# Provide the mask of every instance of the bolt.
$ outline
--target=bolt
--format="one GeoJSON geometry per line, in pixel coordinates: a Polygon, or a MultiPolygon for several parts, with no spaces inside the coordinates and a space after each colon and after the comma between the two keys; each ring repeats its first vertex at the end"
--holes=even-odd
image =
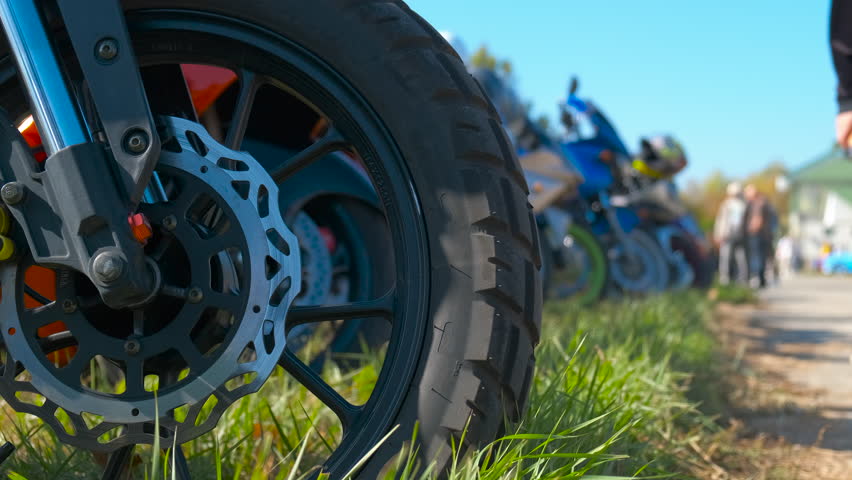
{"type": "Polygon", "coordinates": [[[203,293],[201,289],[197,287],[193,287],[188,290],[186,296],[188,302],[196,304],[201,302],[204,297],[203,293]]]}
{"type": "Polygon", "coordinates": [[[126,134],[124,142],[125,149],[132,154],[142,154],[148,149],[149,141],[147,133],[140,129],[134,129],[126,134]]]}
{"type": "Polygon", "coordinates": [[[118,53],[118,43],[114,39],[110,38],[106,38],[99,41],[96,45],[96,55],[100,60],[108,62],[114,60],[118,53]]]}
{"type": "Polygon", "coordinates": [[[124,344],[124,348],[125,352],[129,355],[134,355],[138,354],[141,350],[141,345],[139,341],[134,339],[130,339],[132,340],[127,340],[124,344]]]}
{"type": "Polygon", "coordinates": [[[17,182],[8,182],[0,188],[0,196],[7,205],[14,205],[19,203],[24,200],[25,192],[25,187],[21,184],[17,182]]]}
{"type": "Polygon", "coordinates": [[[95,257],[93,264],[93,272],[96,279],[104,283],[111,283],[116,281],[122,276],[124,269],[124,260],[119,256],[110,252],[103,252],[95,257]]]}
{"type": "Polygon", "coordinates": [[[74,313],[77,309],[77,304],[74,300],[70,299],[67,299],[62,302],[62,306],[64,313],[69,314],[70,314],[74,313]]]}
{"type": "Polygon", "coordinates": [[[175,229],[177,225],[177,220],[175,216],[173,215],[169,215],[162,219],[161,223],[163,227],[167,230],[171,231],[175,229]]]}

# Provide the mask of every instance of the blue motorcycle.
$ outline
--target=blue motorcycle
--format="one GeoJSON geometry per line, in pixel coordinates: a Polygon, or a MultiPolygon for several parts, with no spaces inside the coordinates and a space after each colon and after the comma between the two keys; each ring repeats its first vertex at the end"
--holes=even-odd
{"type": "Polygon", "coordinates": [[[586,179],[579,187],[580,196],[592,207],[587,211],[590,228],[601,240],[607,251],[610,277],[615,286],[624,293],[635,294],[665,290],[669,285],[669,267],[665,254],[654,237],[640,228],[642,218],[626,196],[617,195],[620,163],[630,158],[630,153],[613,125],[593,103],[577,96],[578,82],[573,78],[562,117],[563,123],[568,130],[568,137],[561,145],[566,158],[586,179]]]}
{"type": "MultiPolygon", "coordinates": [[[[681,289],[692,286],[707,287],[712,277],[709,252],[709,244],[694,219],[679,198],[676,186],[671,179],[687,165],[686,155],[678,142],[669,136],[659,136],[642,140],[639,153],[631,155],[612,124],[594,104],[577,96],[576,78],[572,83],[562,120],[574,137],[564,147],[574,152],[572,159],[584,167],[580,169],[594,182],[581,188],[581,192],[593,198],[603,192],[605,200],[617,208],[617,220],[631,232],[637,229],[654,239],[666,265],[668,288],[681,289]],[[594,133],[583,136],[589,129],[594,133]]],[[[604,231],[611,223],[600,227],[604,231]]]]}

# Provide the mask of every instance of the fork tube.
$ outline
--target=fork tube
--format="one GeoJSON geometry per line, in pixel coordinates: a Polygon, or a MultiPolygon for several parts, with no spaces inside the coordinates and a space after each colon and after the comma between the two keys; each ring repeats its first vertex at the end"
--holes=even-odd
{"type": "Polygon", "coordinates": [[[89,142],[89,135],[76,102],[65,82],[65,78],[53,50],[47,30],[34,0],[0,0],[0,18],[18,68],[18,74],[26,88],[34,115],[46,152],[50,155],[68,146],[89,142]]]}

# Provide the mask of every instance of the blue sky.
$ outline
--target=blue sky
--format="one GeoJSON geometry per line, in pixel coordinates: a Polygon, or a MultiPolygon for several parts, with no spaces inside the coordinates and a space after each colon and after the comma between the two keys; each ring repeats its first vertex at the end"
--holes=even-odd
{"type": "Polygon", "coordinates": [[[409,0],[409,5],[440,30],[450,31],[460,36],[471,52],[484,43],[499,57],[512,60],[519,93],[534,104],[534,112],[556,117],[558,99],[565,97],[569,77],[576,73],[581,79],[581,93],[593,99],[612,118],[632,148],[643,135],[670,131],[683,141],[691,159],[686,178],[700,178],[717,168],[736,177],[759,169],[771,161],[779,159],[795,169],[829,148],[833,138],[835,80],[828,48],[827,32],[829,0],[623,0],[409,0]]]}

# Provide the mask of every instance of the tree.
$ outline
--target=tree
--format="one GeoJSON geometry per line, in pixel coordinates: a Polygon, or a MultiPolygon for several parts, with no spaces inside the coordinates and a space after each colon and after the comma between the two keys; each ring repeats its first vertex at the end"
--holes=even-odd
{"type": "Polygon", "coordinates": [[[499,59],[491,53],[485,45],[481,45],[470,58],[470,64],[475,67],[489,69],[499,73],[505,79],[510,79],[514,71],[513,63],[506,59],[499,59]]]}
{"type": "MultiPolygon", "coordinates": [[[[716,214],[722,202],[726,196],[727,185],[737,179],[725,175],[719,170],[713,172],[703,180],[698,182],[692,181],[682,192],[681,197],[698,222],[703,231],[708,232],[712,230],[716,214]]],[[[778,178],[787,175],[787,168],[780,162],[773,162],[761,170],[747,176],[743,179],[739,179],[743,185],[754,184],[769,200],[777,212],[782,231],[787,229],[789,206],[789,191],[777,191],[778,178]]]]}
{"type": "Polygon", "coordinates": [[[727,186],[732,180],[717,169],[701,182],[692,181],[682,193],[681,197],[689,210],[691,211],[702,230],[708,232],[712,230],[713,225],[717,211],[725,197],[727,186]]]}

